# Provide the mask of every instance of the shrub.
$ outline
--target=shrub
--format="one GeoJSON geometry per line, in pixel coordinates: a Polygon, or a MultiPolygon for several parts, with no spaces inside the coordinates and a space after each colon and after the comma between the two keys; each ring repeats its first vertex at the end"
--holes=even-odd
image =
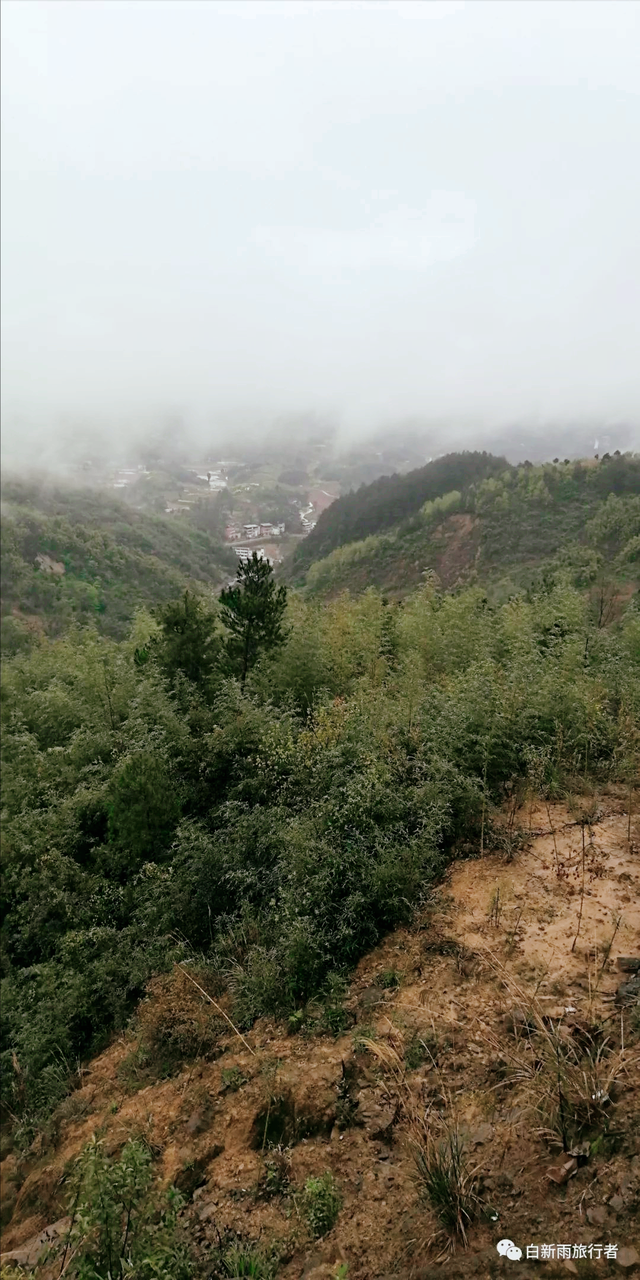
{"type": "Polygon", "coordinates": [[[396,988],[400,985],[401,975],[395,969],[391,968],[383,971],[378,974],[376,978],[376,984],[383,989],[391,989],[396,988]]]}
{"type": "Polygon", "coordinates": [[[304,1187],[303,1210],[310,1233],[316,1238],[320,1238],[326,1235],[335,1224],[343,1203],[341,1194],[331,1171],[326,1171],[322,1176],[308,1178],[304,1187]]]}
{"type": "Polygon", "coordinates": [[[291,1159],[290,1151],[280,1146],[272,1148],[268,1156],[264,1161],[264,1173],[261,1182],[262,1194],[267,1198],[285,1195],[289,1189],[290,1181],[291,1159]]]}
{"type": "Polygon", "coordinates": [[[62,1254],[61,1269],[78,1280],[118,1280],[134,1274],[137,1280],[190,1280],[193,1269],[186,1244],[181,1241],[177,1217],[182,1202],[177,1192],[170,1190],[163,1206],[159,1209],[149,1150],[141,1143],[134,1140],[127,1142],[118,1161],[108,1158],[101,1142],[94,1137],[76,1162],[69,1203],[71,1225],[67,1238],[57,1247],[62,1254]]]}
{"type": "MultiPolygon", "coordinates": [[[[447,594],[428,584],[393,611],[373,590],[354,600],[344,595],[323,608],[297,597],[288,603],[289,640],[276,654],[259,658],[244,696],[235,680],[222,680],[206,699],[181,676],[169,691],[155,661],[134,662],[148,624],[118,647],[92,634],[71,636],[6,659],[3,670],[2,722],[4,871],[2,913],[2,1098],[28,1131],[61,1102],[78,1062],[101,1050],[114,1030],[122,1030],[147,988],[154,996],[140,1008],[138,1050],[128,1064],[134,1083],[150,1072],[171,1073],[184,1059],[217,1051],[217,1015],[193,990],[172,989],[177,977],[148,981],[186,956],[204,956],[208,973],[224,975],[236,1025],[246,1027],[262,1015],[290,1015],[292,1025],[339,1034],[350,1021],[338,986],[364,953],[426,902],[451,856],[489,845],[495,813],[511,783],[514,811],[503,849],[511,857],[521,842],[515,823],[520,781],[535,774],[544,794],[565,792],[569,775],[590,788],[593,779],[632,778],[638,747],[640,688],[635,664],[637,607],[632,603],[619,626],[594,628],[584,599],[556,570],[534,589],[498,605],[477,588],[447,594]],[[304,653],[310,658],[302,689],[295,665],[304,653]]],[[[439,494],[427,489],[414,508],[439,494]]]]}
{"type": "Polygon", "coordinates": [[[115,847],[114,852],[126,869],[128,875],[142,865],[145,860],[158,857],[169,845],[179,818],[179,801],[164,761],[156,753],[142,752],[126,759],[117,767],[111,783],[108,807],[108,828],[110,841],[115,847]]]}
{"type": "Polygon", "coordinates": [[[223,1068],[221,1074],[222,1087],[230,1092],[236,1092],[249,1081],[248,1080],[239,1067],[232,1067],[228,1068],[223,1068]]]}
{"type": "Polygon", "coordinates": [[[426,1061],[432,1064],[437,1061],[437,1057],[439,1046],[437,1037],[434,1032],[428,1031],[420,1035],[415,1034],[406,1042],[404,1056],[405,1067],[409,1070],[414,1070],[418,1068],[426,1061]]]}

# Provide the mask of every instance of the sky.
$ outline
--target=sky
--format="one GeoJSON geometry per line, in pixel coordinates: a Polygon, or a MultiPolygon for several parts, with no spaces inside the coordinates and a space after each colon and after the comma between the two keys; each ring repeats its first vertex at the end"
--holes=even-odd
{"type": "Polygon", "coordinates": [[[468,424],[471,437],[496,424],[577,421],[640,423],[640,5],[634,2],[431,0],[175,0],[4,0],[2,56],[2,377],[3,449],[18,453],[87,430],[125,438],[165,416],[202,431],[302,412],[327,415],[355,434],[406,418],[468,424]]]}

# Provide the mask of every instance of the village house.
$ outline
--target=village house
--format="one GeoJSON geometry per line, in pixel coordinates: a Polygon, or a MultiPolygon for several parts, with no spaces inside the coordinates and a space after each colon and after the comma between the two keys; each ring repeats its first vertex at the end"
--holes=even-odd
{"type": "Polygon", "coordinates": [[[256,548],[250,549],[246,547],[236,547],[235,552],[239,560],[251,560],[253,554],[255,553],[259,560],[265,560],[269,563],[271,563],[271,559],[265,552],[263,548],[256,548]]]}

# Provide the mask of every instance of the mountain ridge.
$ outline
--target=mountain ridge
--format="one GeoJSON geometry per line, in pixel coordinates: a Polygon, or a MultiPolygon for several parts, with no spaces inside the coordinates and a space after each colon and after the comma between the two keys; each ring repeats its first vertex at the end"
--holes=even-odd
{"type": "MultiPolygon", "coordinates": [[[[364,539],[338,542],[329,553],[319,556],[315,529],[296,550],[287,568],[290,579],[310,593],[332,595],[345,588],[356,592],[373,585],[397,598],[413,588],[427,571],[436,573],[445,588],[511,578],[517,587],[527,585],[532,576],[547,568],[568,567],[576,585],[588,585],[607,564],[620,579],[633,578],[637,551],[634,539],[639,536],[640,456],[627,454],[590,461],[511,466],[435,496],[406,518],[390,527],[391,510],[364,539]]],[[[368,486],[368,492],[357,491],[357,511],[373,519],[379,504],[380,486],[368,486]]],[[[349,521],[331,517],[336,503],[323,514],[324,530],[321,545],[340,538],[349,521]]],[[[441,474],[461,477],[455,454],[441,474]]],[[[425,467],[412,480],[411,500],[425,480],[425,467]]],[[[495,471],[492,458],[484,470],[495,471]]]]}

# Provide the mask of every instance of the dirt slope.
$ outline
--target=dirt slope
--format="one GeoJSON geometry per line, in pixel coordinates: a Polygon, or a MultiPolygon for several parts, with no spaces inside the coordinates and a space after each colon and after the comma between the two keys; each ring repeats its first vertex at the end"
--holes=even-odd
{"type": "MultiPolygon", "coordinates": [[[[328,1280],[345,1263],[349,1280],[446,1276],[553,1275],[627,1275],[640,1280],[640,1031],[634,967],[618,960],[640,956],[640,845],[637,819],[629,839],[623,793],[600,796],[585,826],[561,806],[539,807],[518,816],[533,831],[530,843],[510,860],[498,853],[452,865],[438,900],[413,928],[397,931],[359,964],[345,1001],[349,1027],[336,1038],[290,1033],[263,1020],[242,1040],[226,1026],[210,1059],[191,1062],[172,1078],[134,1090],[128,1066],[136,1041],[119,1040],[84,1072],[81,1087],[63,1104],[52,1130],[21,1159],[10,1153],[2,1165],[6,1217],[3,1251],[22,1248],[64,1211],[64,1171],[93,1132],[101,1128],[114,1152],[136,1131],[151,1143],[163,1181],[177,1181],[191,1198],[185,1214],[190,1236],[202,1250],[228,1229],[245,1239],[280,1242],[280,1277],[328,1280]],[[457,1130],[478,1200],[466,1247],[450,1249],[416,1179],[415,1144],[457,1130]],[[314,1243],[304,1223],[302,1191],[307,1178],[329,1169],[339,1183],[344,1205],[331,1232],[314,1243]],[[617,1246],[616,1257],[566,1257],[566,1246],[617,1246]],[[505,1236],[524,1251],[520,1262],[499,1256],[495,1246],[505,1236]],[[554,1065],[558,1042],[566,1045],[569,1066],[561,1081],[554,1065]],[[548,1261],[527,1259],[527,1246],[554,1246],[548,1261]]],[[[174,976],[181,998],[202,1015],[202,999],[185,977],[174,976]]]]}

